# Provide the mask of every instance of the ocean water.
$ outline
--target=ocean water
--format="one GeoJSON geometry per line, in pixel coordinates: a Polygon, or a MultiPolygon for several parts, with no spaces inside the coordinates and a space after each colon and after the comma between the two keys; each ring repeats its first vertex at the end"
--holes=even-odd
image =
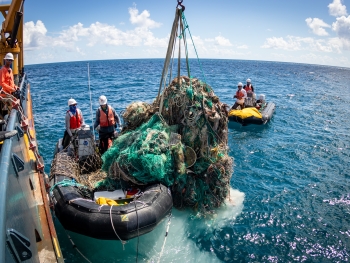
{"type": "MultiPolygon", "coordinates": [[[[241,126],[235,123],[229,125],[229,140],[230,154],[234,159],[235,167],[231,182],[231,202],[219,210],[216,217],[207,219],[194,218],[193,212],[173,209],[168,236],[165,240],[165,233],[168,219],[164,220],[153,232],[125,244],[124,249],[120,241],[107,241],[97,240],[68,232],[81,253],[92,262],[314,262],[346,262],[350,260],[350,136],[350,69],[315,65],[237,60],[209,60],[203,59],[200,68],[196,60],[190,60],[191,75],[207,82],[224,103],[230,104],[234,102],[232,97],[238,82],[251,78],[257,94],[265,94],[267,100],[276,103],[276,111],[271,121],[265,126],[241,126]]],[[[40,152],[45,160],[45,171],[49,174],[55,143],[64,133],[64,119],[68,99],[72,97],[76,99],[87,123],[91,123],[87,62],[72,62],[25,66],[31,84],[35,123],[40,152]]],[[[120,113],[132,101],[153,101],[157,94],[163,65],[163,59],[89,61],[93,113],[98,106],[98,97],[103,94],[107,96],[110,104],[120,113]]],[[[87,262],[72,246],[65,231],[56,218],[55,223],[65,262],[87,262]]]]}

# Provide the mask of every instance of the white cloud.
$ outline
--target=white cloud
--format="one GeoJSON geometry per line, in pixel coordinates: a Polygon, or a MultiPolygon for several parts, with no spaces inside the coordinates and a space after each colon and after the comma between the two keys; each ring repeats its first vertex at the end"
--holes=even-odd
{"type": "Polygon", "coordinates": [[[341,41],[337,38],[333,38],[326,40],[323,39],[305,38],[293,36],[287,36],[286,39],[274,37],[266,39],[264,45],[260,48],[280,49],[290,51],[308,50],[311,51],[330,52],[334,52],[341,53],[341,48],[343,45],[341,41]]]}
{"type": "Polygon", "coordinates": [[[28,50],[35,49],[39,48],[46,45],[46,36],[47,30],[43,22],[39,20],[35,23],[31,21],[30,22],[26,22],[24,26],[24,48],[28,50]]]}
{"type": "Polygon", "coordinates": [[[155,57],[153,56],[165,55],[162,53],[157,49],[146,49],[143,51],[147,54],[149,55],[147,56],[153,57],[151,56],[155,57]]]}
{"type": "Polygon", "coordinates": [[[81,49],[80,51],[80,47],[79,49],[77,46],[76,51],[77,52],[82,55],[85,56],[85,51],[84,53],[81,49]]]}
{"type": "Polygon", "coordinates": [[[332,25],[332,29],[336,32],[342,43],[344,49],[350,50],[350,15],[347,17],[344,16],[336,18],[336,23],[335,21],[332,25]]]}
{"type": "Polygon", "coordinates": [[[300,50],[301,48],[301,43],[294,38],[296,37],[287,36],[287,40],[284,40],[283,37],[277,38],[278,37],[267,38],[263,46],[260,47],[264,48],[280,49],[287,50],[300,50]]]}
{"type": "Polygon", "coordinates": [[[248,49],[248,46],[246,45],[240,45],[242,46],[237,46],[238,49],[248,49]]]}
{"type": "Polygon", "coordinates": [[[305,20],[308,26],[312,29],[313,33],[319,36],[327,36],[328,34],[324,28],[325,27],[326,27],[330,28],[331,26],[326,23],[322,20],[318,18],[308,18],[305,20]]]}
{"type": "Polygon", "coordinates": [[[205,39],[206,42],[215,42],[216,45],[223,46],[232,46],[232,45],[229,40],[230,39],[225,38],[221,36],[218,36],[214,38],[215,39],[209,38],[205,39]]]}
{"type": "Polygon", "coordinates": [[[333,49],[334,50],[338,53],[342,53],[341,51],[344,47],[343,41],[339,38],[330,38],[329,40],[328,38],[328,43],[333,49]]]}
{"type": "MultiPolygon", "coordinates": [[[[203,46],[205,45],[203,40],[202,40],[200,36],[192,36],[193,41],[195,46],[198,47],[203,46]]],[[[192,41],[188,38],[187,42],[188,44],[192,44],[192,41]]]]}
{"type": "Polygon", "coordinates": [[[132,30],[122,31],[114,26],[98,22],[92,23],[89,27],[85,27],[81,22],[61,31],[56,37],[47,36],[47,30],[43,22],[39,20],[36,24],[33,21],[25,23],[24,30],[24,43],[26,49],[38,49],[50,45],[50,46],[63,47],[68,52],[76,52],[84,56],[85,53],[82,48],[87,47],[92,47],[96,45],[117,46],[125,45],[126,46],[140,46],[167,47],[168,37],[162,38],[156,38],[150,30],[150,28],[161,26],[157,23],[149,18],[150,14],[145,10],[140,15],[138,11],[135,7],[129,9],[130,19],[131,23],[138,26],[132,30]]]}
{"type": "Polygon", "coordinates": [[[221,36],[217,36],[216,38],[215,36],[215,40],[217,44],[217,45],[222,46],[232,46],[232,45],[229,40],[230,39],[225,38],[221,36]]]}
{"type": "Polygon", "coordinates": [[[153,20],[148,17],[150,17],[150,13],[146,10],[144,10],[140,15],[139,12],[136,8],[136,6],[129,8],[130,20],[131,24],[135,24],[141,27],[152,28],[158,27],[162,24],[160,23],[158,23],[153,20]]]}
{"type": "Polygon", "coordinates": [[[336,17],[347,15],[346,5],[342,5],[341,0],[333,0],[333,2],[332,3],[328,5],[329,10],[329,14],[336,17]]]}
{"type": "Polygon", "coordinates": [[[246,56],[251,53],[250,52],[246,53],[237,52],[231,49],[220,48],[216,45],[211,48],[209,53],[210,57],[223,57],[225,58],[239,56],[246,56]]]}

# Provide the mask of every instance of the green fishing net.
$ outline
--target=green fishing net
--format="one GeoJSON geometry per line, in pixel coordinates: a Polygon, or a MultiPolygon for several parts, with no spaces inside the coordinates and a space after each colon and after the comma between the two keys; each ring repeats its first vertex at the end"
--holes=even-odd
{"type": "Polygon", "coordinates": [[[201,212],[206,213],[221,205],[229,193],[230,178],[233,172],[233,160],[228,155],[227,136],[228,130],[227,126],[228,122],[226,105],[221,102],[209,85],[197,79],[193,79],[183,76],[174,79],[152,105],[138,102],[130,104],[123,115],[127,117],[126,128],[123,133],[114,142],[112,147],[102,156],[103,162],[102,168],[112,178],[129,182],[138,185],[144,185],[159,182],[169,187],[172,192],[175,207],[191,207],[201,212]]]}

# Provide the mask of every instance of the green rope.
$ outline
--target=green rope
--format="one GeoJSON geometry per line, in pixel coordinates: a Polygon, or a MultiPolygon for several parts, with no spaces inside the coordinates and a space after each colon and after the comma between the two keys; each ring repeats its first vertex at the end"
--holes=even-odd
{"type": "Polygon", "coordinates": [[[50,191],[51,193],[56,186],[61,186],[65,187],[69,186],[78,187],[86,187],[83,185],[78,183],[73,179],[65,179],[55,184],[50,188],[50,191]]]}
{"type": "MultiPolygon", "coordinates": [[[[207,83],[203,69],[201,63],[199,59],[198,53],[195,46],[190,30],[186,19],[184,14],[182,11],[182,17],[185,27],[184,25],[184,30],[183,34],[185,34],[185,30],[188,29],[189,34],[191,38],[191,40],[193,44],[194,49],[196,54],[197,60],[199,64],[203,77],[207,87],[207,83]]],[[[187,48],[186,49],[187,51],[187,48]]]]}

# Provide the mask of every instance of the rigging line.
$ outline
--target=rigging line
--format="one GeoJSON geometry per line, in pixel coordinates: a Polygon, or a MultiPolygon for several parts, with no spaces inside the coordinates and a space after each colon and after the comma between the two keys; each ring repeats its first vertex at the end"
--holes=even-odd
{"type": "Polygon", "coordinates": [[[135,210],[136,214],[137,222],[137,231],[138,235],[137,244],[136,259],[136,263],[138,262],[139,248],[139,236],[140,238],[139,231],[139,221],[137,209],[136,202],[136,197],[143,195],[143,193],[140,193],[140,195],[135,194],[134,199],[135,210]]]}
{"type": "Polygon", "coordinates": [[[168,236],[170,225],[172,213],[170,212],[168,221],[166,229],[166,232],[162,247],[159,258],[158,259],[157,263],[160,263],[160,260],[162,256],[166,242],[168,236]]]}
{"type": "Polygon", "coordinates": [[[124,243],[125,245],[126,241],[122,240],[117,233],[114,227],[112,216],[112,212],[113,204],[110,209],[110,218],[112,227],[114,232],[118,238],[121,242],[123,247],[123,250],[125,250],[124,243]]]}
{"type": "Polygon", "coordinates": [[[172,52],[173,47],[174,43],[174,39],[175,33],[177,29],[179,17],[179,12],[177,8],[176,10],[175,17],[172,28],[171,33],[169,40],[168,47],[162,73],[162,77],[161,79],[157,97],[157,101],[159,101],[160,91],[161,91],[165,76],[165,74],[167,74],[169,63],[169,58],[172,52]]]}
{"type": "MultiPolygon", "coordinates": [[[[168,86],[170,86],[172,78],[172,74],[174,62],[174,59],[175,47],[172,52],[171,63],[170,73],[168,86]]],[[[176,33],[174,46],[176,46],[177,35],[177,31],[176,33]]]]}
{"type": "MultiPolygon", "coordinates": [[[[164,81],[164,86],[166,86],[166,77],[168,74],[170,60],[172,51],[174,48],[175,42],[175,38],[178,25],[178,21],[182,18],[180,18],[178,10],[176,10],[176,14],[172,30],[170,38],[168,47],[165,61],[163,69],[162,76],[159,89],[158,94],[156,101],[159,102],[159,98],[163,84],[164,81]]],[[[162,93],[160,100],[159,107],[159,113],[163,112],[162,111],[163,105],[163,101],[164,97],[162,93]]]]}
{"type": "Polygon", "coordinates": [[[92,96],[90,86],[90,72],[89,63],[87,63],[88,69],[88,85],[90,97],[90,110],[91,114],[92,126],[92,130],[94,139],[95,141],[94,125],[93,115],[92,106],[92,96]]]}
{"type": "MultiPolygon", "coordinates": [[[[180,21],[180,27],[182,32],[184,45],[186,58],[186,64],[188,75],[189,78],[191,79],[190,69],[188,57],[188,50],[186,38],[186,33],[185,31],[186,27],[184,28],[183,20],[181,18],[180,21]]],[[[193,82],[190,82],[190,86],[192,83],[193,82]]],[[[193,44],[194,46],[194,43],[193,44]]]]}
{"type": "Polygon", "coordinates": [[[87,262],[92,263],[87,257],[82,254],[82,253],[77,247],[70,236],[67,232],[66,230],[65,232],[73,247],[73,249],[74,247],[77,251],[87,262]]]}
{"type": "MultiPolygon", "coordinates": [[[[178,62],[177,77],[177,81],[180,89],[180,78],[181,62],[181,39],[179,39],[178,56],[178,62]]],[[[181,37],[181,28],[180,31],[179,37],[181,37]]],[[[180,22],[181,24],[181,19],[180,22]]]]}
{"type": "Polygon", "coordinates": [[[208,86],[207,84],[205,75],[203,70],[202,65],[199,59],[197,50],[196,49],[191,33],[186,19],[184,13],[182,13],[182,18],[184,22],[185,26],[185,30],[187,28],[191,39],[193,44],[194,49],[196,53],[197,60],[200,66],[200,68],[202,72],[204,80],[206,84],[206,86],[208,86]]]}

